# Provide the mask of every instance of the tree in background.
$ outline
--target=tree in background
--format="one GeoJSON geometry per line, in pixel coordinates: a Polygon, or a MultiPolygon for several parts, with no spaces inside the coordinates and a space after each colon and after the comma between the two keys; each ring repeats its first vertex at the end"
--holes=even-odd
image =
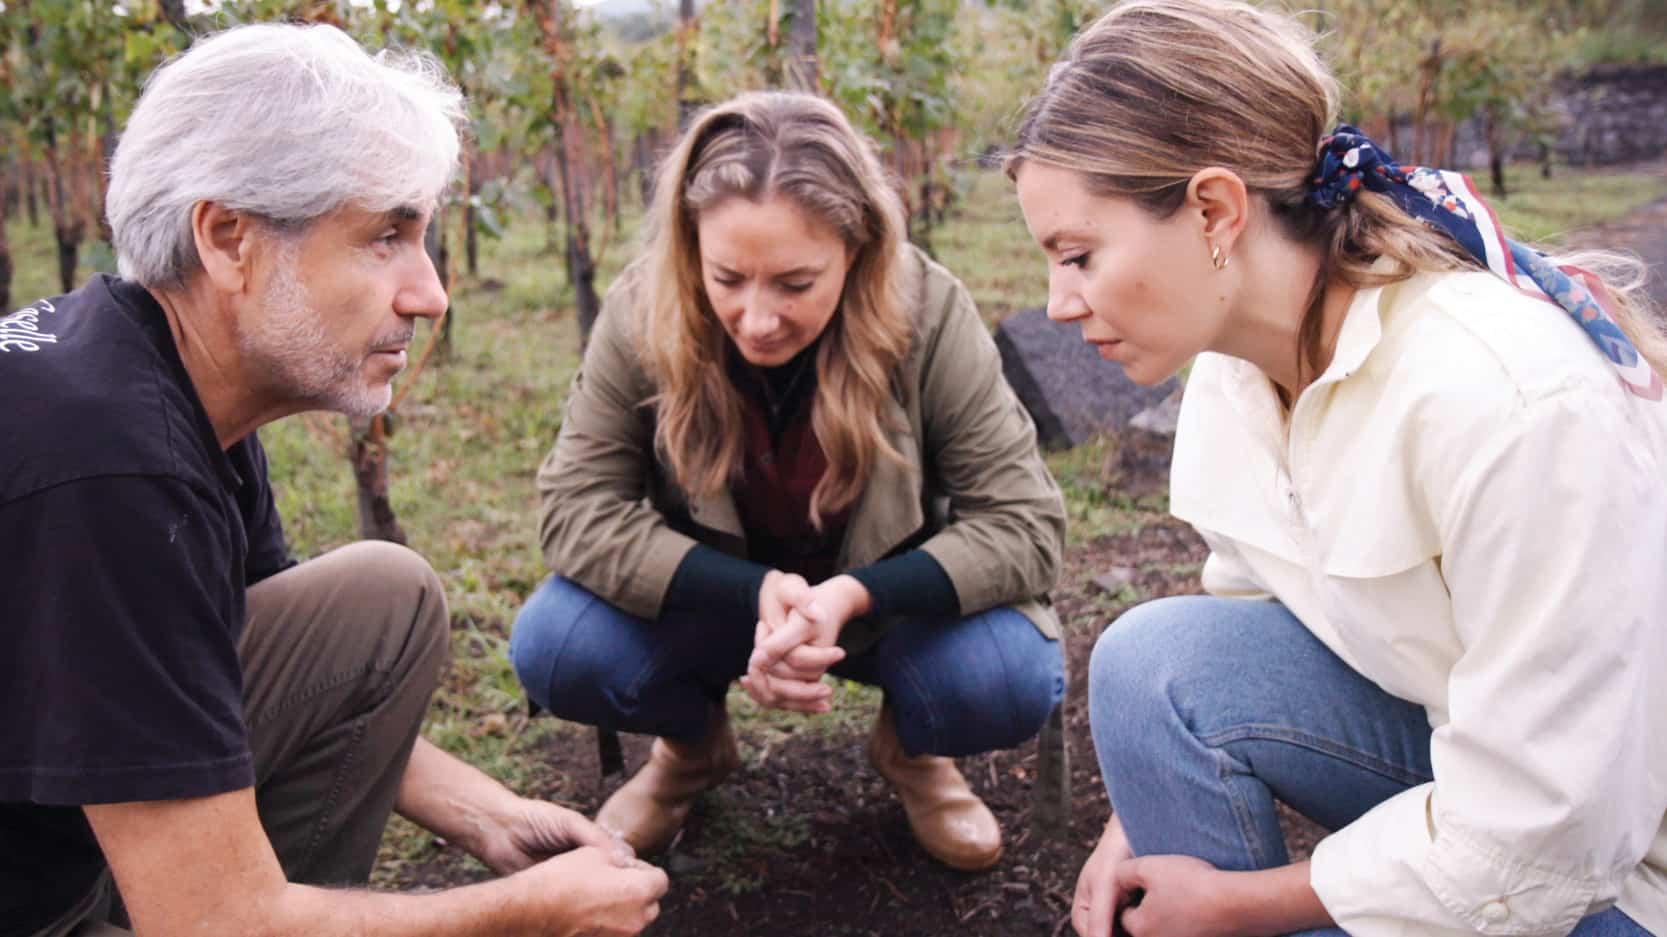
{"type": "Polygon", "coordinates": [[[818,12],[816,0],[791,0],[789,11],[790,30],[787,54],[788,58],[786,81],[788,86],[803,91],[816,92],[820,91],[820,64],[818,56],[818,12]]]}
{"type": "Polygon", "coordinates": [[[555,178],[552,190],[558,195],[564,212],[565,260],[568,282],[573,287],[582,342],[586,339],[601,308],[595,284],[596,268],[590,245],[590,227],[584,200],[579,153],[583,145],[583,128],[578,109],[590,87],[586,87],[585,51],[575,12],[565,0],[527,0],[526,8],[538,30],[542,60],[547,69],[545,122],[553,150],[555,178]]]}
{"type": "Polygon", "coordinates": [[[931,253],[931,230],[942,220],[950,192],[942,163],[953,153],[960,139],[953,131],[957,115],[953,75],[961,70],[953,37],[962,4],[957,0],[877,0],[872,4],[828,4],[824,13],[828,68],[824,81],[834,98],[871,136],[888,142],[891,167],[902,190],[911,241],[931,253]]]}
{"type": "Polygon", "coordinates": [[[956,123],[972,152],[986,154],[1007,144],[1025,100],[1043,86],[1050,68],[1063,54],[1071,38],[1106,8],[1099,0],[1000,0],[988,4],[976,3],[965,6],[957,15],[957,28],[951,38],[957,67],[952,77],[952,96],[956,106],[956,123]],[[992,36],[1006,37],[1006,41],[990,42],[992,36]]]}
{"type": "Polygon", "coordinates": [[[1571,60],[1588,27],[1571,12],[1570,0],[1554,0],[1457,8],[1443,0],[1326,0],[1318,10],[1326,53],[1353,97],[1345,102],[1345,111],[1410,164],[1453,165],[1455,130],[1466,120],[1479,120],[1488,152],[1494,194],[1506,195],[1505,157],[1520,134],[1544,133],[1551,118],[1543,109],[1553,83],[1571,60]]]}
{"type": "Polygon", "coordinates": [[[0,114],[8,126],[0,127],[0,139],[19,141],[14,166],[39,159],[55,244],[59,282],[66,293],[76,284],[82,244],[92,232],[105,244],[99,267],[110,267],[109,234],[104,219],[105,165],[114,146],[116,130],[135,101],[142,77],[156,62],[180,48],[181,37],[156,6],[147,5],[131,12],[104,0],[14,0],[0,23],[0,59],[5,60],[6,104],[0,114]]]}

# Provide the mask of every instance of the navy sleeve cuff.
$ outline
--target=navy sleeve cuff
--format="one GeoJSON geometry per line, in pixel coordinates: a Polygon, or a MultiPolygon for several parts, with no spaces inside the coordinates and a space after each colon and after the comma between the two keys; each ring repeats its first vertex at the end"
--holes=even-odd
{"type": "Polygon", "coordinates": [[[866,587],[871,597],[871,608],[866,617],[879,620],[894,616],[918,619],[944,619],[960,617],[960,602],[953,583],[939,562],[925,551],[916,549],[847,572],[866,587]]]}
{"type": "Polygon", "coordinates": [[[697,544],[686,555],[677,568],[668,587],[664,603],[664,611],[698,611],[744,622],[750,625],[757,620],[759,592],[769,569],[760,564],[736,558],[704,544],[697,544]]]}

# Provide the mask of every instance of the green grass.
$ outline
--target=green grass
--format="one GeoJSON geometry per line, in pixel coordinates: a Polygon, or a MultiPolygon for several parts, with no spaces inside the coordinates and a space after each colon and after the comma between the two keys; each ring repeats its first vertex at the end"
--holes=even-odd
{"type": "MultiPolygon", "coordinates": [[[[578,364],[578,341],[571,294],[542,218],[523,217],[512,224],[503,240],[483,242],[481,279],[461,281],[454,291],[454,349],[448,361],[433,362],[414,379],[391,436],[392,503],[413,547],[429,559],[446,583],[454,619],[455,665],[435,702],[425,731],[431,739],[512,785],[559,798],[572,797],[574,781],[540,755],[551,733],[573,731],[548,719],[527,722],[522,696],[504,655],[508,627],[520,603],[545,573],[536,543],[538,505],[532,477],[560,427],[562,398],[578,364]]],[[[967,282],[987,321],[1045,301],[1046,269],[1023,226],[1010,185],[999,174],[968,169],[961,172],[957,214],[932,235],[939,258],[967,282]]],[[[297,556],[313,556],[357,537],[353,480],[345,456],[348,440],[343,417],[308,413],[263,429],[282,515],[297,556]]],[[[1635,174],[1562,172],[1548,184],[1523,167],[1512,172],[1518,192],[1499,206],[1507,224],[1539,240],[1618,214],[1667,193],[1667,180],[1635,174]]],[[[1103,471],[1112,444],[1102,441],[1048,457],[1067,497],[1073,542],[1137,526],[1164,506],[1161,497],[1136,504],[1106,488],[1103,471]]],[[[759,712],[737,692],[730,700],[737,719],[753,731],[749,758],[793,731],[864,732],[879,700],[872,689],[841,684],[841,704],[832,718],[759,712]]],[[[17,268],[12,306],[58,292],[49,230],[13,218],[8,230],[17,268]]],[[[428,851],[430,839],[402,823],[391,828],[379,881],[397,880],[401,865],[428,851]]],[[[631,253],[630,229],[612,241],[598,285],[605,287],[631,253]]],[[[746,836],[791,837],[795,829],[744,832],[746,836]]]]}
{"type": "Polygon", "coordinates": [[[944,225],[931,233],[931,245],[938,260],[964,281],[985,319],[993,324],[1021,309],[1045,304],[1047,295],[1047,269],[1044,257],[1029,235],[1011,185],[1001,173],[968,168],[956,171],[957,213],[944,225]]]}
{"type": "Polygon", "coordinates": [[[1579,41],[1574,56],[1575,61],[1584,66],[1603,64],[1667,64],[1667,24],[1656,23],[1638,28],[1639,24],[1629,24],[1586,31],[1579,41]]]}
{"type": "Polygon", "coordinates": [[[1522,241],[1553,246],[1560,244],[1571,231],[1620,216],[1667,196],[1667,175],[1626,171],[1579,171],[1557,166],[1551,179],[1541,179],[1537,165],[1519,164],[1508,167],[1506,177],[1509,195],[1505,200],[1491,197],[1485,170],[1472,175],[1474,180],[1493,206],[1506,230],[1522,241]]]}

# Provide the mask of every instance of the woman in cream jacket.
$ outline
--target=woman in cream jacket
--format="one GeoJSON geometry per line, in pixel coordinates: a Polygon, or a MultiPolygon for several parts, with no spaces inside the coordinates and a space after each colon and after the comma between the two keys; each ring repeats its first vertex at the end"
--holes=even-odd
{"type": "Polygon", "coordinates": [[[1463,176],[1401,167],[1357,129],[1334,126],[1337,89],[1295,20],[1228,0],[1131,0],[1084,31],[1027,113],[1010,167],[1029,226],[1051,263],[1049,315],[1072,324],[1138,381],[1158,382],[1192,360],[1173,463],[1171,508],[1209,543],[1202,595],[1137,606],[1105,631],[1090,665],[1092,731],[1115,813],[1079,880],[1073,917],[1082,935],[1266,934],[1326,929],[1361,935],[1637,935],[1667,928],[1667,410],[1659,377],[1662,338],[1621,293],[1504,238],[1463,176]],[[1277,797],[1333,831],[1306,862],[1290,864],[1273,809],[1277,797]]]}

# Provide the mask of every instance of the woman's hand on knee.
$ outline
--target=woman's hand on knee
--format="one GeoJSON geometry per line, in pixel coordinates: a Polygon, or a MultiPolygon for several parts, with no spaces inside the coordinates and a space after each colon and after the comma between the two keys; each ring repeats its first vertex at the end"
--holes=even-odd
{"type": "Polygon", "coordinates": [[[1127,841],[1118,817],[1114,814],[1109,820],[1100,840],[1079,874],[1072,909],[1072,925],[1079,937],[1111,937],[1117,915],[1127,903],[1127,896],[1118,889],[1117,872],[1119,866],[1133,858],[1132,850],[1127,841]]]}
{"type": "Polygon", "coordinates": [[[1123,898],[1123,907],[1119,914],[1120,927],[1131,937],[1230,937],[1239,932],[1240,916],[1232,909],[1223,872],[1204,860],[1183,854],[1136,857],[1117,864],[1114,888],[1123,898]]]}

